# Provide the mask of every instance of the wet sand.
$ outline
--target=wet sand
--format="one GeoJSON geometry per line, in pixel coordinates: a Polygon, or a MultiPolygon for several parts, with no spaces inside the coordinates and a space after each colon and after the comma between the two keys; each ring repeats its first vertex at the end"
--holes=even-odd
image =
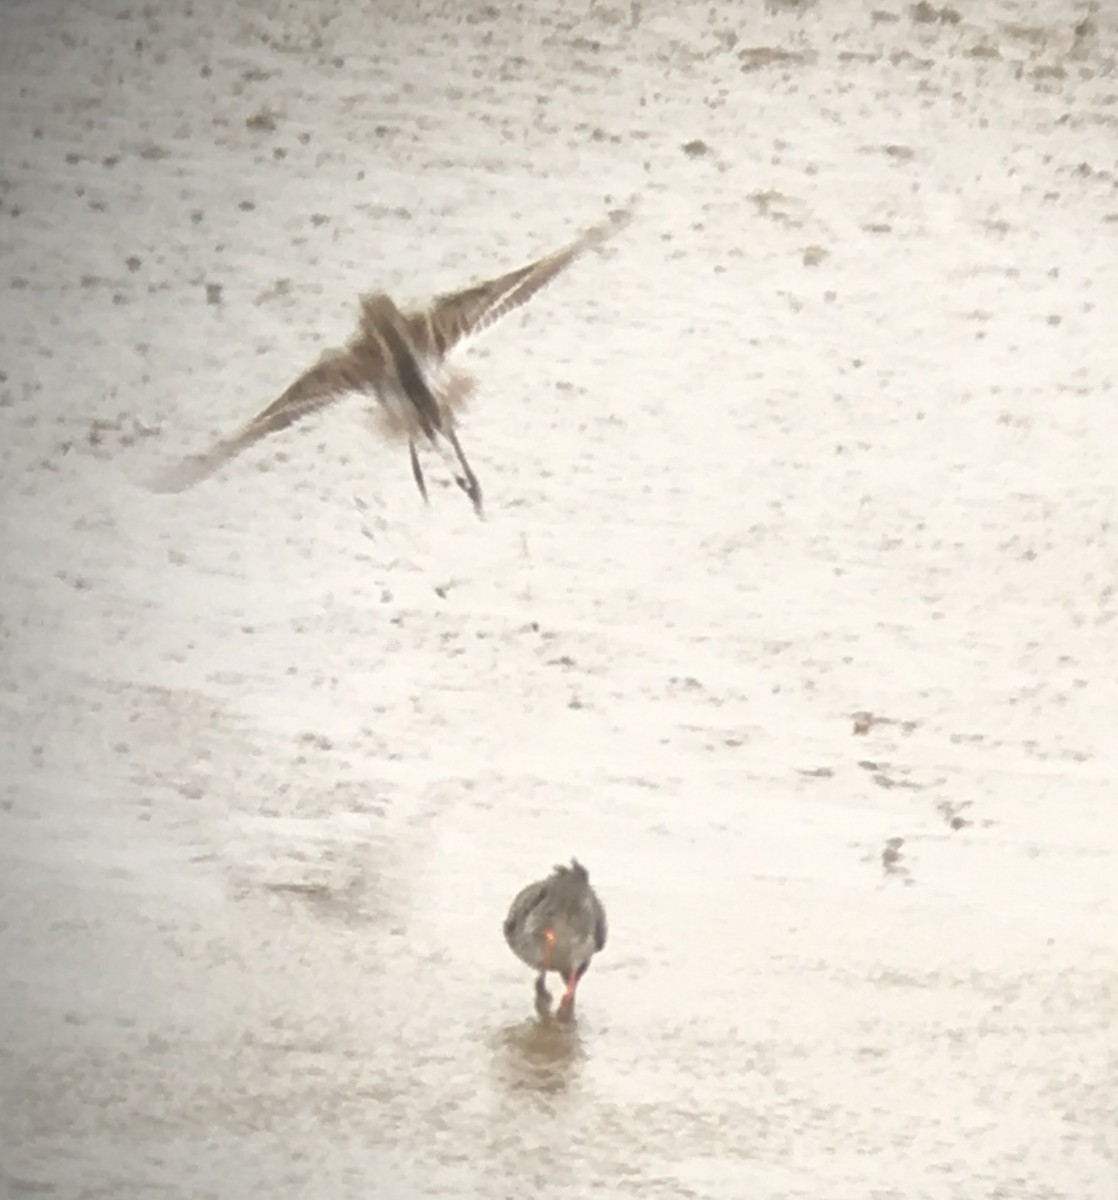
{"type": "Polygon", "coordinates": [[[1115,344],[1114,15],[1025,0],[967,8],[784,4],[688,14],[673,5],[441,6],[203,3],[180,9],[16,4],[4,17],[0,110],[7,129],[0,181],[0,513],[4,569],[0,625],[0,1194],[15,1197],[464,1196],[1114,1200],[1118,1195],[1118,832],[1115,344]],[[480,386],[460,433],[487,495],[483,524],[432,456],[425,510],[401,448],[376,441],[357,399],[262,445],[192,492],[155,497],[141,486],[158,469],[248,419],[349,328],[361,289],[419,301],[545,253],[636,196],[633,225],[463,356],[480,386]],[[535,1020],[531,973],[507,950],[500,925],[514,892],[576,854],[610,911],[610,942],[583,980],[573,1026],[535,1020]]]}

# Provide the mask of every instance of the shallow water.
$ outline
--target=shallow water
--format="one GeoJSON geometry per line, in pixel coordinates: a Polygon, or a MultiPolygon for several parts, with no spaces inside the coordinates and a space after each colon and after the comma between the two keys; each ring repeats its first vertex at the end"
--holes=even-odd
{"type": "Polygon", "coordinates": [[[1036,1178],[1078,1178],[1104,1196],[1105,1160],[1070,1153],[1069,1127],[1104,1137],[1114,971],[1109,958],[1059,906],[1030,904],[1029,890],[1061,854],[1091,866],[1089,846],[1035,847],[991,833],[926,839],[915,883],[884,876],[878,856],[853,844],[869,814],[788,794],[797,830],[772,806],[717,789],[691,802],[621,780],[542,806],[540,783],[438,779],[405,819],[390,800],[301,814],[294,793],[268,800],[287,814],[214,813],[212,794],[169,805],[164,785],[144,823],[127,810],[155,781],[136,780],[133,796],[16,794],[7,822],[26,839],[6,843],[7,1042],[4,1093],[11,1194],[156,1194],[169,1188],[216,1196],[265,1187],[335,1193],[506,1195],[734,1194],[745,1183],[767,1195],[807,1196],[820,1186],[904,1196],[910,1161],[963,1189],[979,1144],[993,1193],[1023,1162],[1036,1178]],[[574,828],[611,916],[611,940],[582,982],[576,1023],[540,1022],[532,1012],[532,974],[506,949],[499,924],[527,860],[534,874],[549,866],[547,851],[574,828]],[[83,801],[89,821],[50,824],[49,811],[83,801]],[[999,872],[999,902],[974,890],[991,869],[999,872]],[[971,865],[968,886],[948,887],[958,855],[971,865]],[[1059,1138],[1044,1114],[1062,1112],[1059,1138]]]}

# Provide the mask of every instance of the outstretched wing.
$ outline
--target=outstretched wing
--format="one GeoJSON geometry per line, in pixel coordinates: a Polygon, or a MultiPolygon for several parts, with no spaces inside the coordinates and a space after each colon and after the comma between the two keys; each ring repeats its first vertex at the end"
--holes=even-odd
{"type": "Polygon", "coordinates": [[[436,297],[426,312],[410,314],[408,318],[416,340],[433,346],[440,356],[445,355],[465,338],[476,335],[533,297],[587,250],[601,244],[628,224],[629,213],[622,212],[594,227],[564,248],[523,267],[459,291],[436,297]]]}
{"type": "Polygon", "coordinates": [[[181,492],[206,479],[222,466],[258,441],[329,405],[348,392],[362,389],[371,383],[370,374],[350,349],[329,351],[279,396],[276,400],[230,437],[220,440],[206,453],[187,457],[155,480],[150,485],[156,492],[181,492]]]}

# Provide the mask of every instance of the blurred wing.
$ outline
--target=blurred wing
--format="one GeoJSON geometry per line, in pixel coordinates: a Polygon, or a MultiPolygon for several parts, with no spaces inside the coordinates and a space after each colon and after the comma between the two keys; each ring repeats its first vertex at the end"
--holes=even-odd
{"type": "Polygon", "coordinates": [[[367,387],[372,381],[362,371],[350,350],[336,350],[328,352],[271,404],[233,435],[216,443],[208,452],[186,458],[151,483],[152,490],[166,493],[181,492],[206,479],[222,466],[258,441],[329,405],[346,393],[367,387]]]}
{"type": "Polygon", "coordinates": [[[599,952],[603,949],[606,943],[608,934],[608,923],[604,907],[598,901],[597,906],[597,914],[595,924],[595,950],[599,952]]]}
{"type": "Polygon", "coordinates": [[[547,880],[525,886],[513,900],[503,926],[505,938],[511,943],[518,933],[523,931],[529,915],[547,896],[547,880]]]}
{"type": "Polygon", "coordinates": [[[553,280],[584,252],[601,244],[628,224],[629,214],[623,212],[594,227],[566,247],[519,269],[459,291],[436,297],[427,311],[408,316],[415,338],[433,346],[440,356],[445,355],[464,339],[480,333],[514,309],[523,305],[553,280]]]}

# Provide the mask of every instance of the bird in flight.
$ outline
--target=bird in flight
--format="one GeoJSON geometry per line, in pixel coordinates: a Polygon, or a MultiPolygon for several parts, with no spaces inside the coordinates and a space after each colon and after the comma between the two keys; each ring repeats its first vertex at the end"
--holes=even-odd
{"type": "Polygon", "coordinates": [[[151,483],[157,492],[181,492],[199,483],[261,439],[323,409],[351,392],[372,394],[379,403],[383,434],[407,437],[413,476],[425,503],[429,497],[416,446],[422,439],[438,450],[447,463],[458,487],[469,497],[478,516],[483,516],[481,488],[457,437],[455,416],[474,391],[473,377],[445,365],[451,351],[533,297],[587,250],[598,246],[629,223],[629,212],[617,212],[561,249],[511,272],[435,298],[427,308],[403,311],[384,292],[361,296],[358,330],[345,347],[329,350],[266,408],[231,435],[216,442],[207,452],[186,457],[151,483]]]}

